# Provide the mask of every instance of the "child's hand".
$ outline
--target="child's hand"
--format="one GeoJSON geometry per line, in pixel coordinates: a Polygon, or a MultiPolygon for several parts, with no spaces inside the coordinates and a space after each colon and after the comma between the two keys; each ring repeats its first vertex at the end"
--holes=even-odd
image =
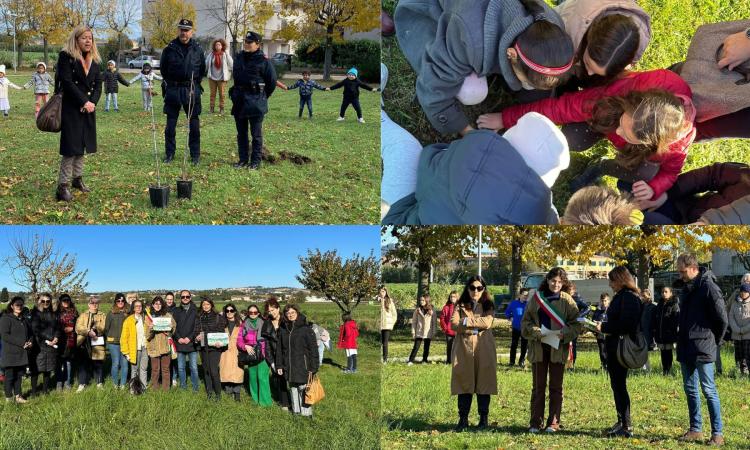
{"type": "Polygon", "coordinates": [[[660,197],[655,200],[646,199],[644,200],[638,200],[639,209],[644,210],[650,210],[652,211],[662,206],[666,201],[668,197],[667,193],[663,193],[660,197]]]}
{"type": "Polygon", "coordinates": [[[504,128],[502,113],[489,113],[480,115],[477,120],[477,124],[480,129],[490,129],[496,131],[498,131],[504,128]]]}
{"type": "Polygon", "coordinates": [[[637,201],[646,200],[650,200],[654,193],[653,189],[644,181],[640,180],[633,184],[632,191],[637,201]]]}

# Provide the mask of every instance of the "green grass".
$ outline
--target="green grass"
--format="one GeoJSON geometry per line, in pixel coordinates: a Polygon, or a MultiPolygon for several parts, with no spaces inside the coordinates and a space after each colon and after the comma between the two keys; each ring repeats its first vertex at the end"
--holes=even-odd
{"type": "MultiPolygon", "coordinates": [[[[225,396],[220,403],[207,401],[204,393],[195,394],[174,389],[166,393],[149,391],[143,397],[134,397],[122,391],[113,390],[105,368],[106,383],[103,391],[90,388],[79,394],[71,392],[55,392],[46,397],[34,398],[26,405],[0,404],[0,414],[3,418],[0,428],[0,449],[39,448],[57,448],[66,449],[89,448],[115,449],[126,448],[311,448],[342,449],[379,447],[380,364],[378,343],[375,333],[365,332],[359,341],[359,374],[345,376],[337,366],[324,363],[320,373],[327,397],[314,408],[313,420],[292,416],[276,406],[263,408],[251,403],[246,392],[242,393],[242,404],[237,404],[225,396]]],[[[336,306],[304,304],[302,309],[309,317],[325,326],[336,341],[340,321],[336,306]]],[[[380,307],[363,305],[355,311],[355,319],[371,325],[377,321],[380,307]]],[[[326,354],[337,364],[346,364],[346,358],[342,350],[334,350],[334,354],[326,354]]]]}
{"type": "MultiPolygon", "coordinates": [[[[97,113],[98,153],[87,156],[84,178],[93,192],[85,195],[76,192],[70,204],[56,202],[54,196],[59,165],[59,135],[37,131],[33,117],[34,92],[10,90],[11,113],[9,118],[0,117],[0,183],[0,209],[5,223],[17,224],[28,223],[116,223],[257,224],[376,223],[379,217],[378,200],[380,165],[379,150],[378,93],[362,92],[361,99],[366,124],[357,124],[355,112],[350,108],[345,122],[337,122],[342,91],[314,93],[314,121],[297,119],[298,91],[276,91],[269,101],[270,111],[264,122],[264,144],[273,155],[285,150],[312,157],[312,163],[300,166],[284,161],[274,165],[265,163],[260,171],[236,170],[230,165],[238,160],[234,120],[232,115],[210,115],[208,89],[206,82],[201,121],[201,165],[189,169],[194,182],[192,200],[177,200],[175,181],[181,173],[178,161],[162,168],[162,182],[172,186],[169,208],[152,209],[148,195],[148,185],[155,182],[155,173],[150,114],[142,112],[139,86],[120,87],[119,102],[121,113],[104,113],[104,95],[99,103],[97,113]]],[[[161,113],[163,96],[155,97],[158,158],[164,155],[164,129],[166,116],[161,113]]],[[[182,113],[177,124],[178,160],[185,149],[186,124],[182,113]]],[[[21,85],[29,79],[31,72],[8,76],[15,83],[21,85]]],[[[232,106],[227,99],[227,110],[232,106]]]]}
{"type": "MultiPolygon", "coordinates": [[[[416,301],[417,283],[386,283],[390,295],[399,308],[405,308],[410,309],[415,307],[416,301]]],[[[459,294],[462,292],[464,285],[460,284],[451,285],[442,283],[430,283],[430,294],[433,304],[440,307],[445,304],[451,291],[456,290],[459,294]]],[[[503,286],[489,285],[487,289],[491,296],[508,293],[508,286],[503,286]]]]}
{"type": "MultiPolygon", "coordinates": [[[[409,366],[400,361],[383,366],[381,395],[382,423],[381,446],[390,449],[423,448],[493,448],[543,449],[552,448],[572,449],[631,448],[702,448],[704,445],[683,445],[676,440],[688,427],[687,407],[679,371],[679,363],[675,363],[672,376],[662,376],[658,351],[649,355],[653,372],[631,371],[628,381],[635,435],[631,440],[608,440],[602,432],[617,420],[608,377],[601,370],[596,345],[591,337],[580,340],[576,370],[565,374],[562,420],[565,429],[553,436],[527,434],[532,377],[529,370],[507,367],[510,338],[507,328],[495,332],[498,355],[498,395],[491,396],[490,417],[491,431],[458,433],[451,431],[457,421],[456,396],[450,396],[451,368],[441,363],[409,366]]],[[[725,346],[723,353],[724,376],[717,378],[727,448],[747,448],[750,436],[746,418],[750,404],[747,393],[750,389],[750,380],[737,377],[731,346],[725,346]]],[[[388,358],[406,359],[413,343],[406,329],[395,331],[388,358]]],[[[445,344],[443,334],[435,336],[430,354],[445,359],[445,344]]],[[[703,403],[704,431],[711,430],[704,398],[703,403]]],[[[478,418],[474,404],[469,423],[476,425],[478,418]]]]}
{"type": "MultiPolygon", "coordinates": [[[[644,56],[635,69],[642,71],[666,67],[685,58],[690,41],[697,27],[701,24],[750,18],[750,3],[730,0],[693,1],[683,0],[639,0],[639,4],[652,15],[652,40],[644,56]]],[[[450,140],[436,132],[430,125],[415,98],[415,74],[401,53],[395,36],[382,40],[382,60],[388,66],[390,75],[384,94],[385,109],[391,118],[416,136],[423,145],[450,140]]],[[[750,163],[750,144],[741,140],[721,140],[691,145],[684,171],[719,162],[732,161],[750,163]]],[[[572,154],[570,168],[562,172],[553,188],[554,202],[559,211],[563,212],[570,196],[568,181],[583,170],[592,160],[605,156],[612,157],[615,149],[607,142],[601,142],[588,151],[572,154]]],[[[466,109],[469,118],[475,120],[481,113],[499,111],[510,104],[511,98],[507,93],[500,91],[500,81],[490,77],[490,95],[482,104],[466,109]]],[[[384,9],[392,12],[398,0],[383,0],[384,9]]],[[[608,185],[615,186],[614,180],[608,177],[604,179],[608,185]]]]}

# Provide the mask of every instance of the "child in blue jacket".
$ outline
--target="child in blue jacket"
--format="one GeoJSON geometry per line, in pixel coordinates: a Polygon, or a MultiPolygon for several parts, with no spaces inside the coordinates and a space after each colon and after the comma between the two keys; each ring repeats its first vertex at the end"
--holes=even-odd
{"type": "Polygon", "coordinates": [[[309,118],[312,119],[313,115],[312,100],[313,88],[324,91],[327,89],[315,81],[310,79],[310,71],[303,71],[302,73],[303,79],[297,80],[295,84],[286,87],[288,90],[300,88],[300,98],[298,118],[301,118],[306,104],[308,108],[309,118]]]}
{"type": "Polygon", "coordinates": [[[521,344],[521,351],[519,361],[519,367],[525,367],[525,359],[528,341],[521,336],[521,320],[524,314],[527,304],[529,290],[524,288],[520,291],[519,298],[511,302],[505,310],[505,315],[512,323],[512,334],[510,352],[510,366],[514,366],[516,359],[516,350],[520,338],[521,344]]]}

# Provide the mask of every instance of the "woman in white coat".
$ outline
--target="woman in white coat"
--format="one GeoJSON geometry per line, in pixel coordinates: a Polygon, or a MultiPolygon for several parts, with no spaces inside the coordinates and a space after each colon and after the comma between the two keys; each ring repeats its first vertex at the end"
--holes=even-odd
{"type": "Polygon", "coordinates": [[[218,89],[219,99],[219,113],[223,115],[225,100],[225,94],[227,83],[231,79],[233,67],[233,60],[228,49],[226,41],[220,38],[213,41],[212,46],[212,51],[207,54],[206,61],[207,72],[210,91],[210,109],[211,113],[215,113],[215,98],[218,89]]]}

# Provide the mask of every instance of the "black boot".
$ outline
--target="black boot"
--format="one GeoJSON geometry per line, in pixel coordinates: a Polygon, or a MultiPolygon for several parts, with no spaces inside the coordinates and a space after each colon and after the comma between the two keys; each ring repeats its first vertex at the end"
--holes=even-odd
{"type": "Polygon", "coordinates": [[[459,421],[455,428],[455,432],[462,432],[466,430],[469,426],[468,420],[468,416],[459,416],[459,421]]]}
{"type": "Polygon", "coordinates": [[[357,372],[357,354],[353,354],[355,355],[352,355],[352,372],[355,373],[357,372]]]}
{"type": "Polygon", "coordinates": [[[82,177],[74,177],[72,181],[72,187],[78,189],[83,192],[87,193],[91,191],[84,183],[82,177]]]}
{"type": "Polygon", "coordinates": [[[233,393],[234,399],[236,402],[240,402],[240,393],[233,393]]]}
{"type": "Polygon", "coordinates": [[[56,197],[57,201],[61,201],[70,202],[73,198],[68,186],[66,182],[65,184],[59,184],[56,193],[56,197]]]}
{"type": "Polygon", "coordinates": [[[486,430],[488,427],[488,414],[481,414],[477,429],[481,431],[482,430],[486,430]]]}

